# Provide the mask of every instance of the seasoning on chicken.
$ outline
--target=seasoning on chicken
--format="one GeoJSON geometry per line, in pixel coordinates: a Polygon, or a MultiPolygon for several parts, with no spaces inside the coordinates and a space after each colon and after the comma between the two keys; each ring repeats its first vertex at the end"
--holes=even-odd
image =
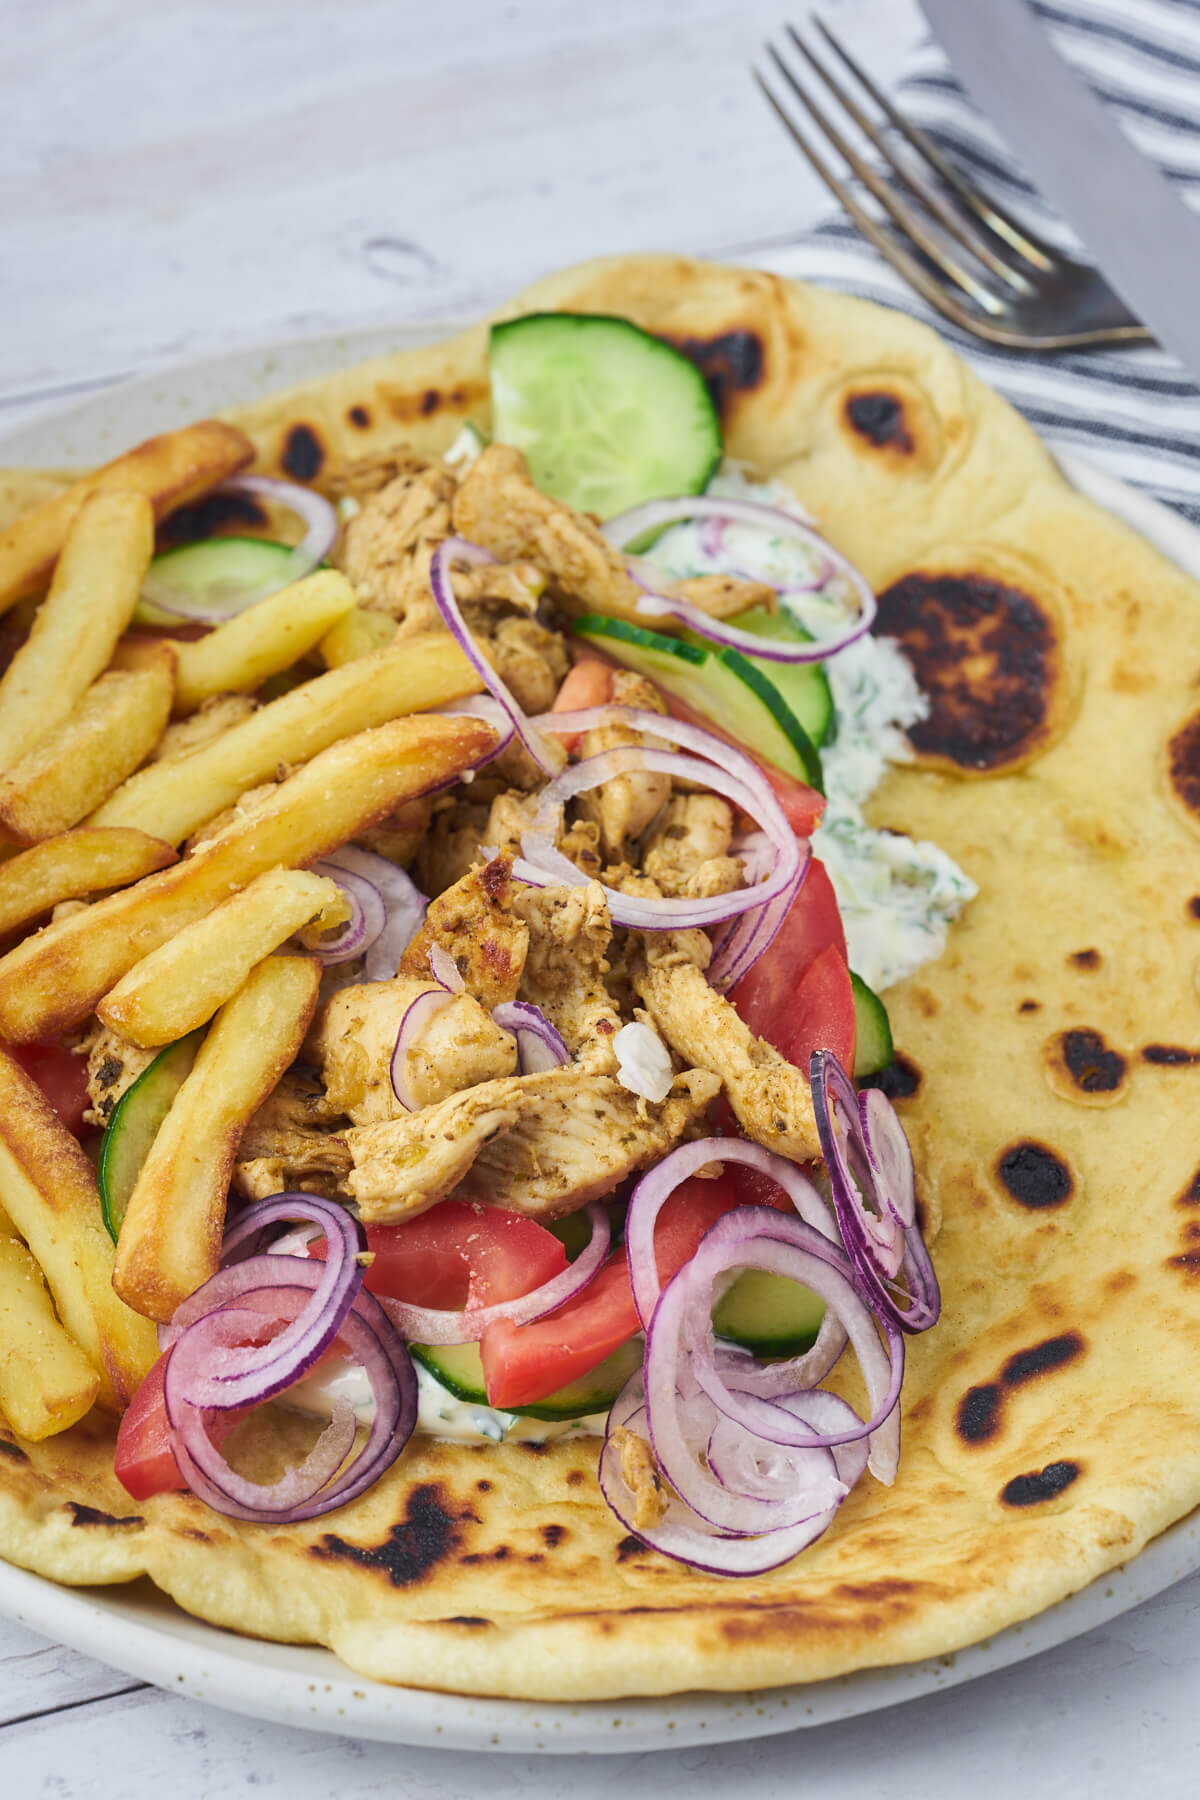
{"type": "Polygon", "coordinates": [[[474,868],[430,904],[424,923],[401,957],[397,973],[427,978],[430,971],[429,950],[437,943],[449,953],[465,983],[466,988],[489,1012],[498,1002],[515,1000],[529,947],[529,928],[513,909],[512,865],[509,858],[498,855],[482,867],[474,868]]]}
{"type": "Polygon", "coordinates": [[[293,1069],[282,1078],[278,1086],[253,1116],[243,1134],[234,1171],[234,1184],[246,1198],[259,1199],[281,1191],[302,1190],[333,1198],[346,1198],[345,1178],[350,1174],[351,1160],[342,1126],[320,1085],[293,1069]]]}
{"type": "MultiPolygon", "coordinates": [[[[342,988],[321,1007],[305,1045],[322,1073],[329,1106],[359,1126],[408,1115],[410,1109],[396,1096],[391,1077],[392,1054],[408,1009],[423,993],[444,993],[435,980],[403,976],[390,981],[358,984],[342,988]]],[[[404,1078],[409,1093],[421,1109],[435,1104],[460,1090],[513,1073],[517,1059],[515,1039],[496,1024],[471,994],[446,995],[444,1006],[427,1022],[405,1058],[404,1078]]]]}
{"type": "Polygon", "coordinates": [[[808,1079],[767,1042],[755,1036],[738,1016],[732,1005],[711,986],[703,972],[708,960],[708,943],[700,933],[645,934],[641,961],[634,966],[633,983],[659,1033],[681,1058],[719,1076],[742,1131],[766,1148],[797,1161],[813,1160],[821,1155],[808,1079]],[[695,939],[705,943],[705,951],[697,954],[695,939]]]}
{"type": "Polygon", "coordinates": [[[366,1222],[392,1222],[415,1215],[450,1194],[470,1170],[481,1150],[516,1123],[521,1111],[521,1084],[516,1078],[486,1083],[451,1096],[436,1106],[398,1118],[349,1130],[346,1139],[354,1165],[345,1183],[366,1222]]]}
{"type": "Polygon", "coordinates": [[[84,1039],[87,1055],[87,1085],[91,1105],[84,1115],[84,1121],[98,1127],[106,1126],[112,1111],[121,1097],[156,1056],[157,1050],[145,1050],[124,1041],[97,1019],[84,1039]]]}
{"type": "Polygon", "coordinates": [[[529,945],[518,998],[537,1005],[564,1038],[576,1067],[597,1074],[616,1074],[617,1060],[611,1041],[624,1022],[604,982],[611,968],[606,956],[613,932],[607,904],[600,884],[593,882],[582,888],[523,889],[513,903],[516,911],[529,927],[529,945]]]}
{"type": "Polygon", "coordinates": [[[644,840],[642,865],[645,873],[665,896],[694,898],[730,892],[743,884],[741,862],[728,854],[733,834],[733,812],[727,801],[713,794],[693,793],[672,796],[644,840]]]}

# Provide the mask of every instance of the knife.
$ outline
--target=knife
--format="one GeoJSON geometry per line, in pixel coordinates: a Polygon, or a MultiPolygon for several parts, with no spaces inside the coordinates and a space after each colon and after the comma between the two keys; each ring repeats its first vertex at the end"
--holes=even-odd
{"type": "Polygon", "coordinates": [[[1042,194],[1077,231],[1108,281],[1161,342],[1194,373],[1200,375],[1200,310],[1195,301],[1200,272],[1200,218],[1186,206],[1166,177],[1136,151],[1105,107],[1055,50],[1026,0],[922,0],[923,11],[958,76],[1034,178],[1042,194]]]}

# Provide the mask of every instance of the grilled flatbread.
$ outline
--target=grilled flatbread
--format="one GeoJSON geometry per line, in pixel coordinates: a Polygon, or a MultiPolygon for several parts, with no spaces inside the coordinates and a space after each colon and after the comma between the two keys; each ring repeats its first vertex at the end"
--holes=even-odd
{"type": "MultiPolygon", "coordinates": [[[[862,1481],[824,1538],[791,1565],[748,1582],[705,1577],[646,1550],[608,1512],[595,1482],[597,1439],[495,1447],[416,1439],[379,1485],[340,1513],[287,1529],[229,1522],[186,1494],[133,1505],[111,1473],[112,1434],[98,1415],[45,1444],[0,1446],[0,1550],[13,1561],[70,1584],[129,1580],[144,1573],[199,1617],[260,1637],[328,1644],[364,1676],[457,1691],[562,1700],[779,1684],[950,1652],[1047,1607],[1129,1557],[1200,1499],[1200,836],[1200,589],[1132,532],[1070,489],[1028,426],[927,329],[891,311],[766,275],[661,256],[597,262],[546,280],[504,309],[615,312],[669,338],[700,363],[719,398],[730,456],[789,485],[882,594],[879,629],[903,640],[933,705],[912,736],[918,761],[890,773],[869,807],[873,822],[940,843],[980,886],[941,957],[886,994],[900,1055],[892,1088],[916,1155],[920,1202],[946,1303],[939,1327],[911,1343],[903,1399],[904,1456],[894,1489],[862,1481]]],[[[260,468],[319,483],[405,437],[425,453],[445,449],[466,417],[488,425],[485,327],[329,378],[236,415],[258,446],[260,468]]],[[[280,1418],[259,1432],[262,1457],[292,1426],[280,1418]]]]}

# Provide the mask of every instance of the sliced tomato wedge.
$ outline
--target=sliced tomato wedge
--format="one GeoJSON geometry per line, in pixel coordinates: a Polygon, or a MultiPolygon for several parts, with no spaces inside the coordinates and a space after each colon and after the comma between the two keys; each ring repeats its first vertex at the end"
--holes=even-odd
{"type": "Polygon", "coordinates": [[[848,1070],[853,1068],[855,1029],[853,998],[847,962],[845,933],[833,888],[825,867],[814,857],[799,893],[771,946],[730,992],[729,999],[744,1022],[807,1075],[811,1053],[815,1048],[830,1048],[848,1070]]]}
{"type": "MultiPolygon", "coordinates": [[[[501,1323],[489,1328],[480,1343],[488,1404],[503,1409],[536,1404],[568,1383],[582,1377],[642,1328],[633,1299],[625,1250],[615,1251],[583,1292],[546,1317],[523,1326],[501,1323]]],[[[747,1200],[747,1192],[728,1169],[714,1181],[693,1177],[683,1181],[665,1203],[656,1223],[655,1252],[660,1281],[667,1282],[695,1253],[704,1235],[721,1215],[747,1200]]],[[[770,1203],[788,1207],[787,1198],[776,1188],[770,1203]]]]}
{"type": "Polygon", "coordinates": [[[87,1086],[87,1059],[54,1042],[36,1042],[4,1047],[38,1086],[68,1131],[78,1136],[85,1130],[84,1113],[91,1103],[87,1086]]]}
{"type": "MultiPolygon", "coordinates": [[[[374,1258],[364,1274],[364,1286],[376,1296],[441,1310],[495,1304],[524,1295],[561,1273],[568,1265],[563,1244],[535,1220],[509,1210],[446,1200],[411,1220],[396,1224],[366,1225],[367,1245],[374,1258]]],[[[309,1253],[323,1259],[326,1246],[322,1237],[311,1244],[309,1253]]]]}

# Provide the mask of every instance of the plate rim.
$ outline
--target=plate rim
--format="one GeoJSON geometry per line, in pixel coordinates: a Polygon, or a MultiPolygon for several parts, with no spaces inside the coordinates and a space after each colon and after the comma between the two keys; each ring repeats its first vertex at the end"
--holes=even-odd
{"type": "MultiPolygon", "coordinates": [[[[962,1684],[1059,1646],[1148,1600],[1200,1567],[1200,1511],[1176,1521],[1133,1558],[1031,1618],[953,1653],[916,1662],[864,1669],[823,1681],[748,1693],[704,1692],[578,1703],[475,1697],[381,1683],[357,1675],[321,1645],[276,1645],[228,1631],[189,1615],[146,1581],[99,1588],[71,1588],[0,1559],[0,1615],[167,1691],[271,1723],[414,1746],[515,1753],[623,1753],[756,1738],[853,1717],[962,1684]]],[[[262,394],[397,349],[432,343],[474,322],[462,314],[446,314],[288,335],[183,359],[0,424],[0,458],[57,467],[76,459],[44,448],[69,443],[72,426],[103,451],[103,416],[115,407],[126,419],[190,404],[182,390],[210,386],[211,409],[246,401],[246,385],[261,385],[262,394]]],[[[1048,435],[1042,438],[1070,484],[1140,533],[1188,573],[1200,579],[1200,528],[1048,435]]]]}

